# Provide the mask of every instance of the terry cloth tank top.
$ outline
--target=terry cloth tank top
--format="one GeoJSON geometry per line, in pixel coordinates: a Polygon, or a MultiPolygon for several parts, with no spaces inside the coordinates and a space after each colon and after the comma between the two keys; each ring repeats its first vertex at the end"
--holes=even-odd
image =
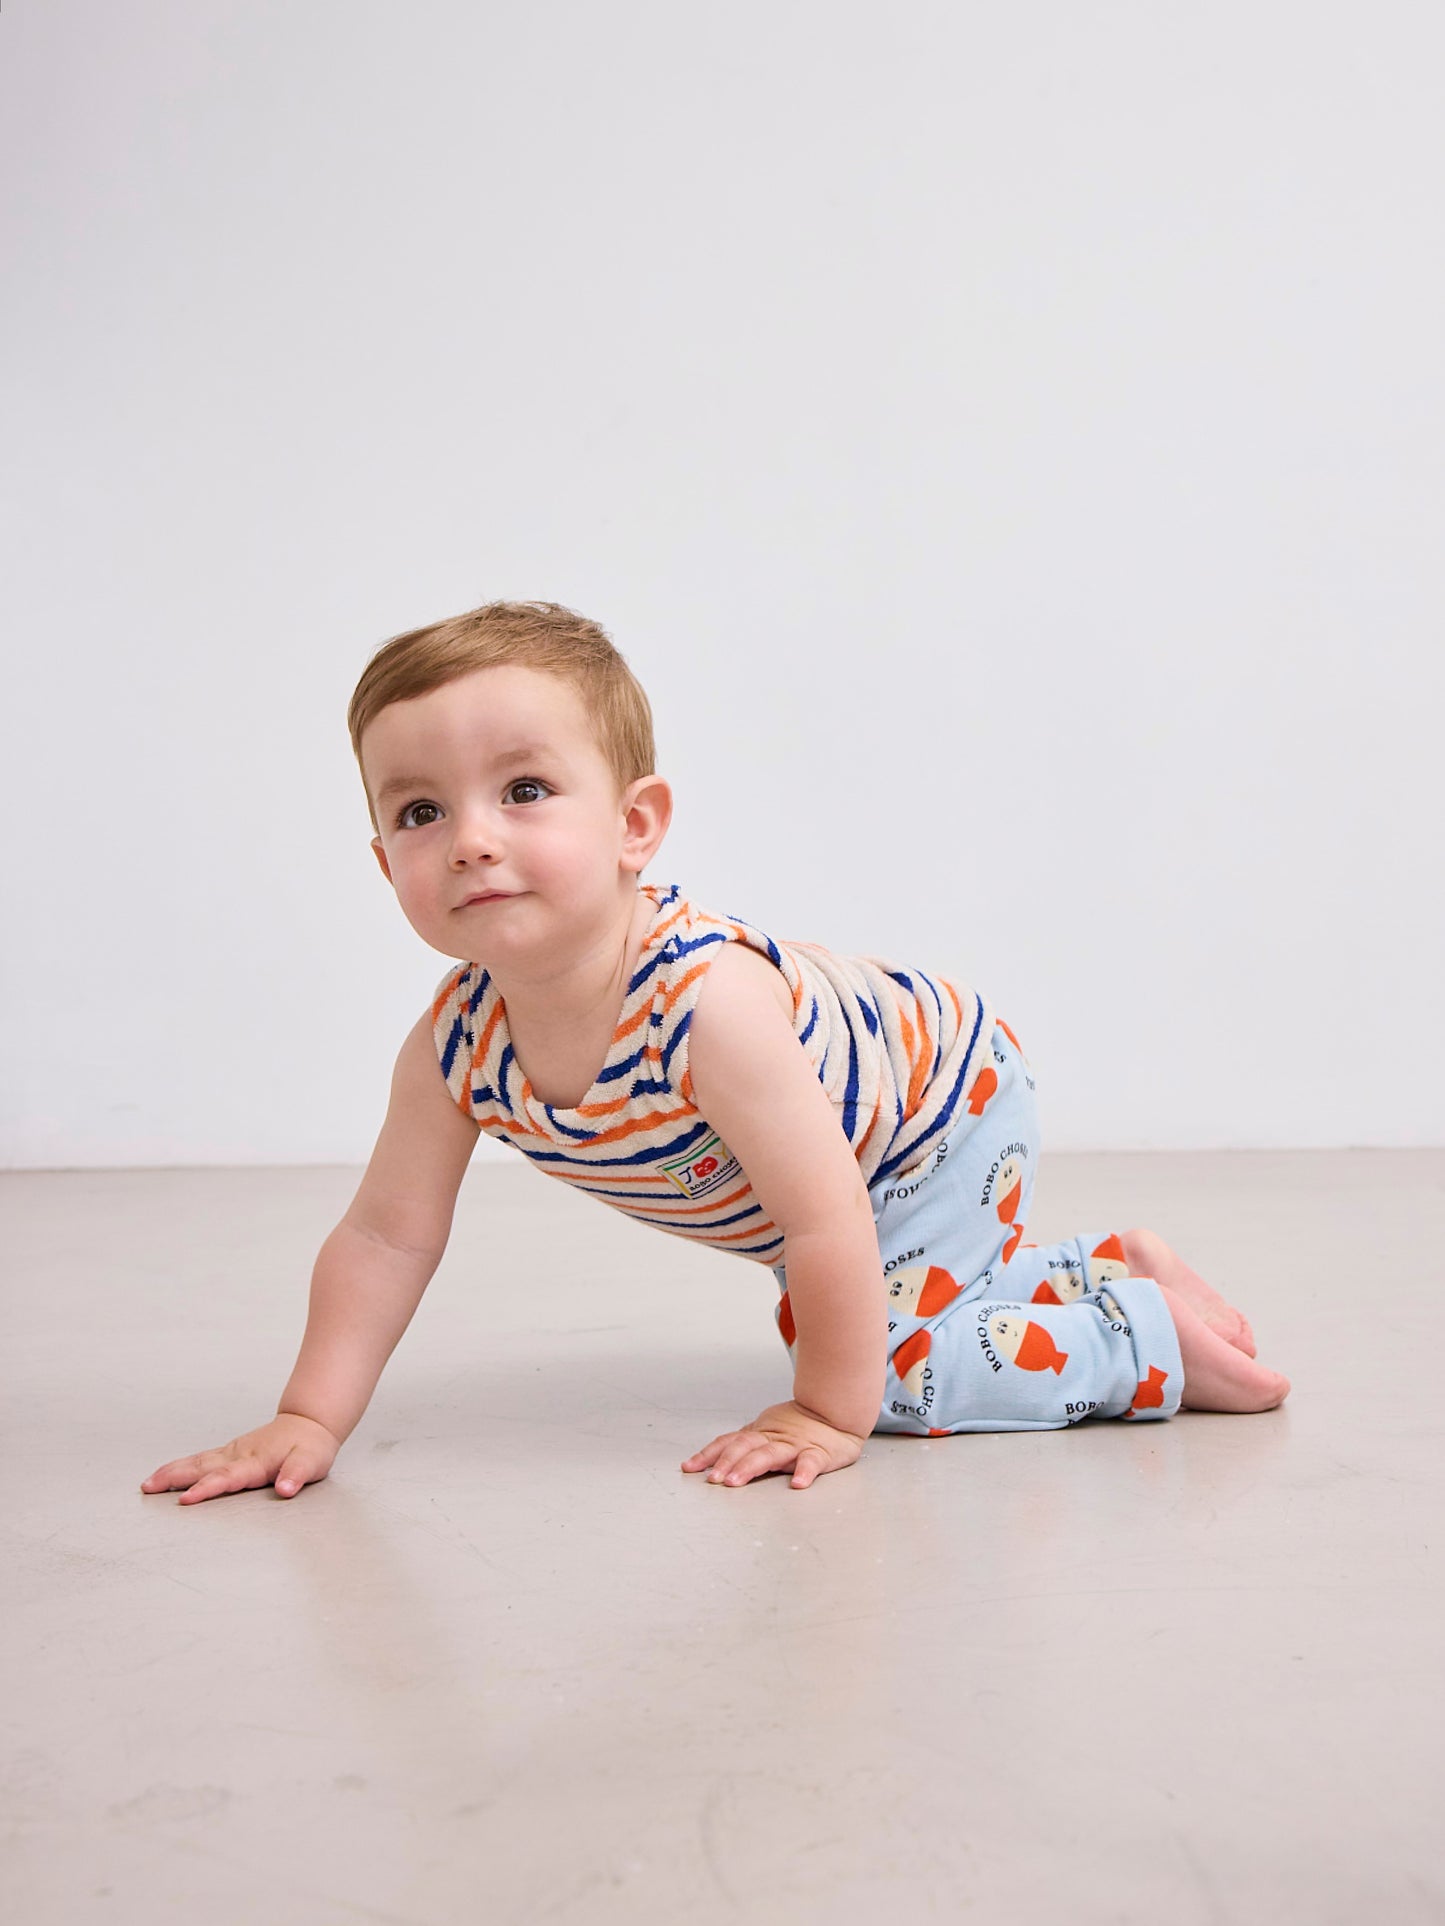
{"type": "Polygon", "coordinates": [[[712,914],[684,898],[676,886],[642,886],[655,906],[605,1063],[580,1105],[567,1109],[538,1102],[514,1055],[502,997],[481,964],[459,964],[440,983],[431,1012],[440,1065],[454,1100],[487,1134],[514,1145],[538,1168],[647,1223],[773,1266],[784,1262],[783,1236],[759,1206],[743,1170],[695,1107],[688,1063],[688,1031],[709,964],[724,942],[740,942],[770,958],[792,991],[794,1031],[821,1079],[870,1188],[904,1175],[931,1156],[961,1110],[988,1056],[995,1014],[978,993],[879,959],[838,956],[812,943],[775,941],[740,919],[712,914]]]}

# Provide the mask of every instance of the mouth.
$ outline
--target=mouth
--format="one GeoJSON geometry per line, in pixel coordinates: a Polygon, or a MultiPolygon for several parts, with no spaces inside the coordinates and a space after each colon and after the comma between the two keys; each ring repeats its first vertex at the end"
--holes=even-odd
{"type": "Polygon", "coordinates": [[[468,897],[464,902],[457,906],[459,910],[479,905],[507,899],[509,893],[503,892],[481,892],[468,897]]]}

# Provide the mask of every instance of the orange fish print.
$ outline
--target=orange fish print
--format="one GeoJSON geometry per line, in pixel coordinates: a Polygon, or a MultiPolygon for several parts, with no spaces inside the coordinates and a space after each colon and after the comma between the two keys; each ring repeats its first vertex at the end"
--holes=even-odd
{"type": "Polygon", "coordinates": [[[1128,1416],[1141,1409],[1162,1407],[1164,1401],[1163,1388],[1169,1374],[1152,1365],[1145,1379],[1140,1382],[1128,1416]]]}
{"type": "Polygon", "coordinates": [[[922,1396],[923,1377],[931,1347],[931,1338],[927,1331],[919,1330],[903,1341],[893,1354],[892,1363],[895,1373],[909,1394],[916,1399],[922,1396]]]}
{"type": "Polygon", "coordinates": [[[1018,1157],[1010,1155],[1005,1160],[998,1173],[994,1207],[1001,1222],[1012,1225],[1016,1216],[1022,1199],[1024,1166],[1018,1157]]]}
{"type": "Polygon", "coordinates": [[[967,1108],[974,1117],[980,1116],[989,1099],[994,1095],[998,1088],[998,1079],[996,1071],[991,1064],[982,1067],[970,1091],[967,1101],[967,1108]]]}
{"type": "Polygon", "coordinates": [[[1043,1326],[1009,1313],[996,1313],[988,1322],[987,1327],[999,1349],[1022,1369],[1033,1371],[1051,1370],[1060,1376],[1069,1356],[1057,1348],[1050,1334],[1043,1326]]]}
{"type": "Polygon", "coordinates": [[[996,1016],[995,1021],[998,1028],[1002,1029],[1021,1057],[1026,1056],[1014,1031],[1000,1018],[996,1016]]]}
{"type": "Polygon", "coordinates": [[[1090,1276],[1094,1288],[1129,1274],[1129,1266],[1120,1237],[1116,1234],[1112,1234],[1097,1245],[1090,1255],[1090,1276]]]}
{"type": "Polygon", "coordinates": [[[932,1317],[961,1293],[961,1287],[947,1270],[938,1266],[912,1266],[895,1271],[888,1279],[889,1308],[922,1319],[932,1317]]]}
{"type": "Polygon", "coordinates": [[[1031,1302],[1063,1306],[1073,1301],[1084,1294],[1085,1287],[1082,1275],[1076,1267],[1054,1272],[1036,1287],[1031,1302]]]}
{"type": "Polygon", "coordinates": [[[1006,1265],[1010,1260],[1019,1246],[1025,1225],[1019,1224],[1014,1227],[1010,1237],[1006,1240],[1001,1253],[1001,1263],[1006,1265]]]}
{"type": "Polygon", "coordinates": [[[786,1345],[791,1349],[796,1341],[796,1329],[788,1292],[784,1290],[777,1308],[777,1318],[780,1332],[786,1345]]]}

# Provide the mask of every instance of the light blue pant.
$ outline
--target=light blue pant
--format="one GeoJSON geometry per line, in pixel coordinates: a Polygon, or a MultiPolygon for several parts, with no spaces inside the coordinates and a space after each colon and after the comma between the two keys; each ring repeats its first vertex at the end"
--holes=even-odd
{"type": "MultiPolygon", "coordinates": [[[[1117,1235],[1101,1231],[1043,1247],[1022,1242],[1034,1188],[1040,1140],[1034,1081],[1012,1032],[1000,1024],[970,1099],[928,1161],[909,1175],[874,1186],[871,1196],[890,1308],[888,1377],[876,1431],[922,1434],[1061,1428],[1089,1417],[1168,1418],[1178,1409],[1184,1381],[1176,1332],[1155,1281],[1130,1275],[1117,1235]]],[[[776,1315],[790,1349],[794,1332],[785,1267],[776,1271],[783,1294],[776,1315]]]]}

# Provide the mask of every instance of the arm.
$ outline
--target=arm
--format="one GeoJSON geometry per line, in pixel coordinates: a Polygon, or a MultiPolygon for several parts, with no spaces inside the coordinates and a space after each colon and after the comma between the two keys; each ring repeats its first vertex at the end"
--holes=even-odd
{"type": "Polygon", "coordinates": [[[403,1334],[446,1247],[456,1196],[479,1131],[452,1101],[436,1060],[429,1016],[424,1015],[405,1039],[395,1066],[387,1115],[361,1184],[344,1217],[323,1243],[312,1276],[308,1320],[299,1354],[273,1420],[222,1447],[163,1465],[142,1484],[143,1491],[182,1490],[181,1503],[195,1503],[222,1493],[275,1483],[278,1495],[291,1496],[307,1482],[322,1478],[367,1406],[385,1363],[403,1334]]]}
{"type": "Polygon", "coordinates": [[[789,1296],[796,1328],[794,1394],[791,1406],[774,1407],[746,1432],[729,1434],[686,1462],[689,1469],[712,1464],[714,1480],[741,1483],[763,1471],[795,1464],[794,1485],[805,1486],[821,1471],[854,1461],[877,1420],[886,1377],[887,1307],[870,1200],[852,1148],[806,1054],[793,1033],[786,985],[772,964],[740,945],[727,945],[713,963],[693,1016],[690,1038],[691,1078],[698,1109],[738,1158],[764,1211],[784,1234],[789,1296]]]}

